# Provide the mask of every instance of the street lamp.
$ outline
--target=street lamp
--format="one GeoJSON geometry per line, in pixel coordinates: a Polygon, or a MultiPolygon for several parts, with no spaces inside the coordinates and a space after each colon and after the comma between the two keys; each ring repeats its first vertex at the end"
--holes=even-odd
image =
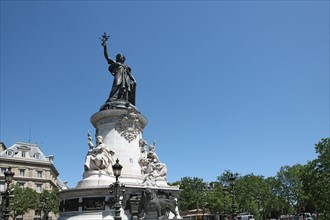
{"type": "Polygon", "coordinates": [[[260,197],[258,194],[256,197],[258,209],[258,219],[262,219],[261,216],[260,202],[260,197]]]}
{"type": "Polygon", "coordinates": [[[12,181],[14,174],[15,173],[11,171],[11,167],[8,167],[8,169],[5,173],[4,171],[5,179],[5,181],[7,184],[8,187],[9,185],[12,181]]]}
{"type": "Polygon", "coordinates": [[[45,197],[43,202],[44,208],[45,220],[49,220],[49,198],[45,197]]]}
{"type": "Polygon", "coordinates": [[[122,165],[119,164],[119,159],[117,158],[116,162],[112,167],[115,178],[116,176],[116,181],[115,183],[110,185],[110,193],[114,194],[115,204],[115,215],[114,219],[117,220],[121,220],[120,213],[121,204],[120,203],[120,198],[121,194],[125,192],[124,187],[125,187],[124,184],[120,184],[118,180],[119,176],[121,175],[122,165]],[[122,191],[120,194],[120,190],[122,191]]]}
{"type": "Polygon", "coordinates": [[[202,209],[203,207],[202,212],[203,210],[202,215],[202,220],[203,220],[205,219],[204,215],[205,217],[205,207],[203,205],[202,209]]]}
{"type": "Polygon", "coordinates": [[[235,198],[235,194],[234,187],[236,178],[235,177],[233,174],[232,172],[229,178],[231,189],[232,205],[232,218],[235,219],[236,219],[237,214],[236,211],[235,198]]]}
{"type": "Polygon", "coordinates": [[[116,163],[112,166],[114,174],[114,175],[116,178],[116,182],[118,182],[118,178],[121,174],[121,172],[122,168],[123,168],[121,164],[119,164],[119,160],[117,157],[116,163]]]}
{"type": "Polygon", "coordinates": [[[11,167],[10,166],[6,172],[4,172],[5,178],[5,182],[7,185],[5,192],[3,194],[3,216],[4,220],[8,220],[10,215],[9,203],[10,201],[10,193],[11,193],[9,188],[13,178],[14,174],[15,173],[11,171],[11,167]]]}
{"type": "Polygon", "coordinates": [[[226,205],[226,201],[227,189],[225,188],[222,189],[223,191],[224,200],[223,198],[224,206],[224,210],[223,212],[224,220],[228,219],[227,218],[227,214],[226,205]]]}

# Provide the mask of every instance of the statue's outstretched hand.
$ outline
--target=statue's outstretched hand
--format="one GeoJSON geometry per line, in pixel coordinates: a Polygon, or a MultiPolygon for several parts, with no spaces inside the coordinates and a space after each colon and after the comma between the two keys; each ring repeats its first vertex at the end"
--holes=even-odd
{"type": "Polygon", "coordinates": [[[106,35],[106,32],[104,32],[104,34],[99,38],[102,42],[103,43],[101,44],[104,48],[105,47],[107,46],[106,42],[107,42],[110,36],[106,35]]]}

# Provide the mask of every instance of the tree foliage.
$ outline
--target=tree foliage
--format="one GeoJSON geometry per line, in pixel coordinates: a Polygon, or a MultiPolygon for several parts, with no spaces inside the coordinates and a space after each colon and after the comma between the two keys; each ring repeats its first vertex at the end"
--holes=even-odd
{"type": "Polygon", "coordinates": [[[288,206],[294,208],[288,212],[291,214],[297,213],[300,213],[304,211],[306,211],[302,209],[305,198],[305,197],[304,193],[302,189],[302,184],[301,173],[303,169],[303,165],[297,164],[290,167],[291,166],[285,166],[281,167],[279,172],[277,174],[277,178],[279,182],[280,180],[280,188],[278,189],[278,193],[285,201],[288,205],[288,206]]]}
{"type": "Polygon", "coordinates": [[[28,211],[36,208],[36,204],[37,196],[37,192],[30,188],[21,188],[20,186],[16,185],[14,187],[13,193],[14,197],[11,199],[10,206],[10,210],[12,210],[12,215],[15,220],[17,216],[22,215],[23,215],[28,212],[28,211]]]}
{"type": "Polygon", "coordinates": [[[306,168],[302,174],[303,184],[303,188],[306,194],[306,202],[309,209],[313,209],[317,211],[317,213],[323,213],[320,215],[320,219],[330,219],[330,138],[325,138],[315,145],[315,149],[318,154],[317,159],[309,162],[306,166],[306,168]]]}
{"type": "Polygon", "coordinates": [[[52,191],[45,190],[41,193],[39,193],[34,190],[30,188],[23,188],[16,184],[13,188],[13,194],[14,196],[11,200],[10,205],[10,209],[12,212],[12,216],[15,220],[17,216],[25,214],[31,210],[40,210],[44,213],[48,212],[59,213],[59,208],[60,200],[57,195],[58,191],[57,189],[50,190],[52,191]]]}
{"type": "Polygon", "coordinates": [[[231,172],[227,170],[217,177],[217,181],[210,184],[197,177],[185,177],[176,183],[182,191],[179,198],[180,210],[185,211],[200,208],[208,208],[214,213],[224,213],[225,209],[225,204],[227,213],[231,213],[232,203],[231,193],[235,191],[236,205],[238,212],[254,214],[258,219],[276,218],[281,215],[292,214],[297,214],[307,212],[313,213],[320,212],[319,219],[330,219],[330,138],[325,138],[315,145],[315,150],[318,155],[316,159],[307,163],[306,165],[296,164],[292,166],[282,166],[274,177],[269,177],[257,176],[253,174],[241,175],[235,172],[235,190],[231,190],[229,179],[231,172]],[[224,189],[227,189],[228,194],[224,195],[224,189]]]}
{"type": "Polygon", "coordinates": [[[198,208],[202,208],[205,204],[206,200],[206,186],[202,179],[196,177],[190,178],[192,177],[185,177],[181,179],[180,184],[180,189],[183,191],[180,193],[179,206],[182,210],[189,210],[198,208]]]}

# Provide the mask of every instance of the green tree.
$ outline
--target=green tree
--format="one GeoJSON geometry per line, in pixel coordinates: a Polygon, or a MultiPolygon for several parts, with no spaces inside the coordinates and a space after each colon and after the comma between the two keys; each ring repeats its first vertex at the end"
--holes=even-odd
{"type": "Polygon", "coordinates": [[[10,204],[10,208],[12,211],[12,219],[16,219],[17,216],[25,214],[31,210],[41,210],[45,214],[46,211],[55,213],[55,214],[59,212],[59,208],[60,200],[58,196],[58,190],[56,189],[50,190],[52,191],[45,190],[41,193],[38,193],[34,190],[30,188],[23,188],[16,184],[13,188],[13,194],[14,196],[11,200],[10,204]]]}
{"type": "MultiPolygon", "coordinates": [[[[235,185],[236,203],[239,212],[249,212],[257,216],[257,219],[274,217],[278,217],[282,214],[292,214],[317,211],[320,214],[319,219],[325,220],[330,218],[330,138],[325,138],[315,145],[315,150],[318,155],[317,159],[309,162],[305,165],[282,166],[276,176],[266,178],[250,174],[242,176],[237,173],[234,174],[236,181],[235,185]]],[[[217,182],[214,182],[211,188],[199,178],[185,177],[172,185],[180,185],[181,192],[179,200],[180,210],[188,210],[198,208],[210,208],[213,213],[218,212],[223,213],[224,206],[223,203],[224,200],[223,189],[227,189],[228,193],[225,198],[227,202],[226,205],[227,213],[231,213],[232,204],[230,183],[229,179],[231,172],[227,170],[217,177],[217,182]]]]}
{"type": "Polygon", "coordinates": [[[30,210],[35,209],[35,207],[37,199],[37,192],[30,188],[22,188],[17,185],[15,185],[13,189],[13,193],[14,197],[12,199],[10,204],[10,208],[12,211],[12,216],[14,220],[19,215],[23,215],[29,211],[30,210]]]}
{"type": "MultiPolygon", "coordinates": [[[[230,183],[229,179],[232,173],[230,170],[226,170],[220,175],[222,176],[218,176],[217,179],[219,183],[225,187],[227,187],[227,189],[230,185],[230,183]]],[[[239,177],[239,174],[237,173],[233,173],[234,177],[237,178],[239,177]]]]}
{"type": "Polygon", "coordinates": [[[226,170],[220,175],[222,176],[218,176],[217,179],[222,186],[226,191],[226,193],[225,197],[222,198],[226,200],[226,211],[229,216],[233,213],[233,197],[232,197],[235,193],[236,197],[235,206],[237,206],[239,210],[240,208],[239,199],[237,200],[238,197],[240,197],[239,193],[240,193],[239,189],[237,192],[237,181],[241,178],[239,174],[237,173],[231,174],[233,173],[228,170],[226,170]],[[232,186],[230,182],[230,178],[232,174],[234,176],[236,180],[235,181],[234,191],[232,190],[232,186]]]}
{"type": "Polygon", "coordinates": [[[282,214],[288,213],[287,206],[288,208],[287,203],[284,198],[280,196],[281,183],[277,178],[273,177],[267,177],[269,178],[265,179],[270,195],[265,205],[264,202],[261,197],[259,203],[263,205],[259,207],[261,212],[263,209],[268,210],[265,212],[270,212],[272,217],[277,217],[281,215],[282,214]]]}
{"type": "Polygon", "coordinates": [[[320,219],[330,219],[330,158],[330,138],[325,138],[315,145],[316,154],[318,152],[318,158],[308,163],[306,167],[305,171],[302,176],[303,182],[303,188],[307,194],[308,202],[318,213],[323,213],[320,215],[320,219]]]}
{"type": "Polygon", "coordinates": [[[235,185],[236,201],[237,208],[240,213],[249,213],[255,215],[257,219],[263,219],[272,217],[276,217],[280,216],[279,209],[274,205],[279,203],[279,200],[273,192],[275,182],[275,178],[269,178],[265,179],[263,176],[251,174],[248,174],[243,176],[235,175],[237,176],[235,185]]]}
{"type": "Polygon", "coordinates": [[[38,198],[37,201],[38,201],[36,209],[41,210],[44,214],[52,212],[56,214],[60,212],[59,211],[60,200],[58,196],[58,189],[54,189],[49,191],[48,190],[44,190],[42,193],[38,194],[38,198]]]}
{"type": "Polygon", "coordinates": [[[300,213],[305,211],[304,208],[305,195],[303,189],[303,185],[302,181],[301,174],[304,168],[301,164],[297,164],[290,167],[291,166],[285,166],[281,167],[279,172],[277,173],[277,177],[281,184],[280,192],[280,196],[284,198],[285,200],[293,209],[289,210],[289,214],[300,213]]]}
{"type": "Polygon", "coordinates": [[[211,213],[217,213],[215,212],[223,213],[224,209],[224,200],[223,185],[222,185],[218,182],[214,182],[210,183],[207,189],[206,198],[207,205],[206,207],[210,209],[211,213]]]}
{"type": "Polygon", "coordinates": [[[181,192],[179,198],[179,206],[181,211],[186,211],[198,208],[203,208],[206,203],[206,185],[203,181],[203,179],[195,177],[183,177],[180,182],[180,186],[181,192]]]}
{"type": "Polygon", "coordinates": [[[320,191],[320,186],[318,182],[318,178],[316,178],[316,174],[314,170],[316,160],[312,160],[314,161],[309,161],[304,167],[304,169],[301,175],[302,180],[303,184],[303,188],[305,195],[305,204],[306,212],[310,212],[311,213],[317,210],[317,201],[319,197],[318,195],[320,191]]]}
{"type": "Polygon", "coordinates": [[[269,193],[269,188],[263,176],[256,176],[252,174],[248,174],[237,179],[236,188],[237,199],[238,209],[242,212],[250,213],[256,215],[258,218],[259,214],[259,208],[260,210],[264,206],[266,202],[269,197],[270,191],[269,193]]]}

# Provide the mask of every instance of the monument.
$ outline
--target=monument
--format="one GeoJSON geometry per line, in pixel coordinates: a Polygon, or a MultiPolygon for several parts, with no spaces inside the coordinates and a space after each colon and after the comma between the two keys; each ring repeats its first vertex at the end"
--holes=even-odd
{"type": "Polygon", "coordinates": [[[125,56],[121,54],[116,55],[116,60],[111,59],[108,54],[107,44],[109,37],[104,33],[100,38],[102,43],[104,56],[109,65],[108,71],[114,76],[112,87],[108,98],[97,113],[92,115],[90,120],[95,129],[95,145],[91,133],[87,134],[87,149],[82,180],[74,188],[64,190],[59,193],[61,200],[60,215],[59,220],[98,220],[127,219],[131,220],[146,219],[167,219],[180,218],[178,211],[177,199],[180,189],[176,186],[169,186],[167,182],[167,165],[161,162],[156,152],[156,143],[150,144],[142,138],[143,130],[147,124],[147,119],[138,110],[136,106],[136,81],[129,66],[125,64],[125,56]],[[122,166],[121,175],[118,177],[114,170],[116,166],[122,166]]]}

